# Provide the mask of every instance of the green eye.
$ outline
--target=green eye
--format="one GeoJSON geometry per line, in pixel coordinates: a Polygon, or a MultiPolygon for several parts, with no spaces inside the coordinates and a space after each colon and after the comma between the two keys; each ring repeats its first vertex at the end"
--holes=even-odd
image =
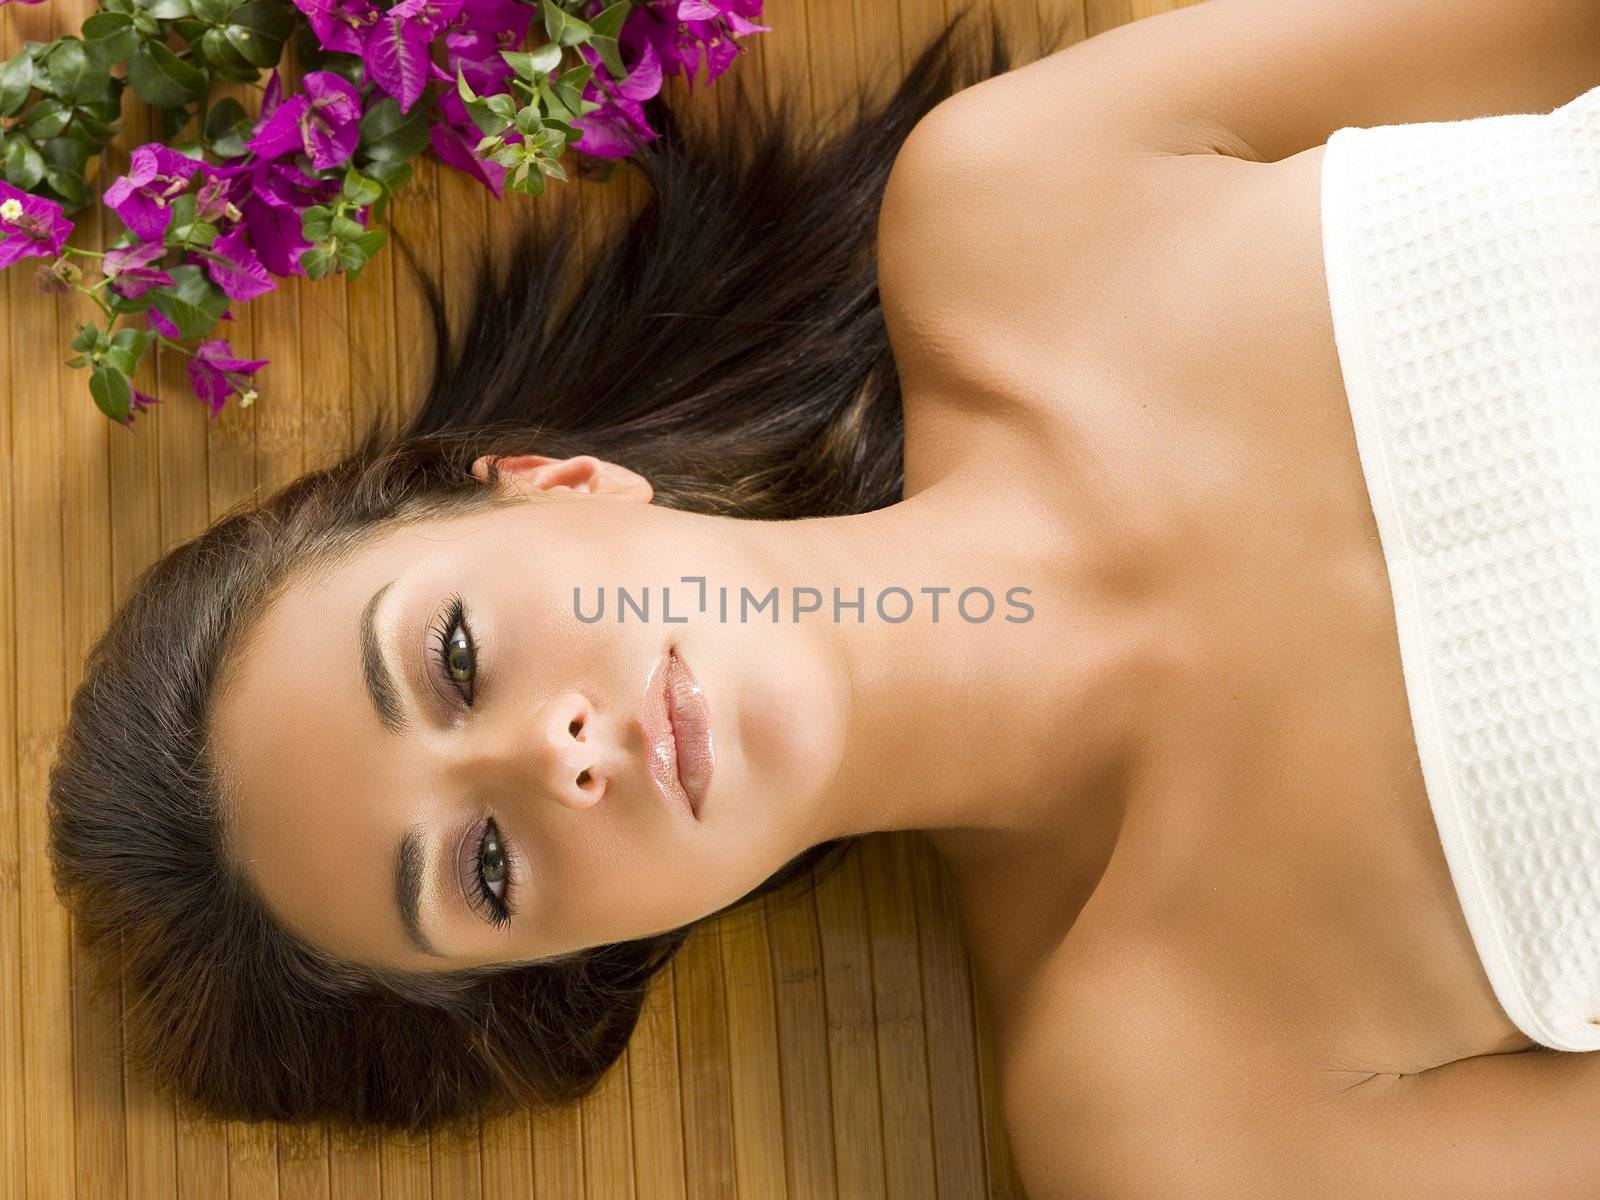
{"type": "Polygon", "coordinates": [[[453,596],[448,603],[442,622],[435,626],[436,659],[445,682],[461,695],[467,706],[472,706],[475,681],[477,650],[465,617],[463,604],[459,596],[453,596]]]}
{"type": "Polygon", "coordinates": [[[486,918],[494,925],[502,925],[510,920],[511,910],[506,902],[509,879],[507,859],[499,837],[499,831],[493,820],[489,819],[485,824],[484,832],[478,847],[476,879],[480,902],[474,906],[485,912],[486,918]]]}

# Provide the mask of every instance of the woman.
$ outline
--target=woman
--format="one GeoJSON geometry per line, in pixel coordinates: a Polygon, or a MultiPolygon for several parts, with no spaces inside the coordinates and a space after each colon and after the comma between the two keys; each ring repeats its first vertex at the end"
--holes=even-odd
{"type": "MultiPolygon", "coordinates": [[[[1491,0],[1214,1],[1112,31],[1012,72],[1001,41],[967,88],[947,30],[888,103],[835,143],[794,154],[781,120],[746,155],[736,140],[640,148],[656,196],[557,318],[548,315],[560,260],[530,251],[481,302],[456,350],[443,326],[434,383],[409,427],[177,548],[143,579],[89,660],[52,781],[52,861],[89,953],[127,955],[129,1044],[146,1069],[218,1115],[427,1127],[514,1104],[562,1103],[584,1093],[624,1048],[647,984],[695,922],[810,872],[869,830],[926,829],[956,880],[967,938],[993,1013],[1012,1144],[1031,1196],[1544,1195],[1600,1184],[1600,1157],[1578,1103],[1600,1093],[1600,1059],[1541,1047],[1485,962],[1490,928],[1466,897],[1467,852],[1440,840],[1450,759],[1418,681],[1437,664],[1401,588],[1423,561],[1382,488],[1382,425],[1345,389],[1381,263],[1323,269],[1324,142],[1344,128],[1450,121],[1491,141],[1497,114],[1550,113],[1600,80],[1600,13],[1589,0],[1507,6],[1491,0]]],[[[1346,184],[1379,147],[1347,136],[1346,184]]],[[[1403,360],[1358,397],[1406,382],[1403,360]]],[[[1351,230],[1372,213],[1336,192],[1351,230]]]]}

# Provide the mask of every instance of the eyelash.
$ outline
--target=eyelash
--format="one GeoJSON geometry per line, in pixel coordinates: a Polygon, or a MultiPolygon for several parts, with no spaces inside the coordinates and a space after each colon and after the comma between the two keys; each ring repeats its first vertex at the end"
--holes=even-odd
{"type": "MultiPolygon", "coordinates": [[[[487,818],[477,842],[472,873],[474,895],[468,897],[469,904],[495,926],[502,926],[510,920],[514,910],[510,902],[513,855],[492,818],[487,818]],[[490,888],[484,874],[482,862],[485,848],[489,841],[492,829],[505,863],[504,897],[497,897],[490,888]]],[[[465,618],[464,605],[459,595],[451,595],[441,618],[433,627],[436,649],[435,658],[445,682],[471,707],[473,700],[462,693],[460,688],[451,677],[448,658],[451,641],[458,627],[466,634],[474,676],[479,668],[477,660],[479,652],[470,627],[465,618]]]]}
{"type": "Polygon", "coordinates": [[[508,923],[515,910],[511,905],[513,856],[510,849],[499,835],[500,831],[492,818],[488,818],[480,835],[474,859],[475,865],[473,872],[475,898],[469,897],[469,903],[494,926],[498,927],[508,923]],[[494,834],[505,863],[504,897],[496,897],[484,877],[482,866],[483,849],[489,840],[491,829],[494,834]]]}
{"type": "MultiPolygon", "coordinates": [[[[450,642],[459,627],[466,635],[468,648],[472,657],[472,667],[475,677],[478,666],[479,651],[470,627],[465,618],[464,605],[459,595],[452,595],[448,601],[439,621],[432,626],[436,650],[434,657],[444,682],[461,697],[464,703],[470,708],[473,703],[473,697],[463,693],[450,674],[449,658],[450,642]]],[[[473,690],[475,694],[475,678],[473,690]]]]}

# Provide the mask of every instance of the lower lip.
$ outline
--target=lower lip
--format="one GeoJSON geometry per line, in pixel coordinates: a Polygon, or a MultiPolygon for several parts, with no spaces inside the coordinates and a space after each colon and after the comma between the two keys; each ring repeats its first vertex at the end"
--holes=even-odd
{"type": "Polygon", "coordinates": [[[673,652],[670,656],[666,682],[669,718],[673,729],[678,780],[689,798],[691,807],[697,817],[710,784],[714,763],[712,728],[709,705],[702,688],[685,663],[673,652]]]}

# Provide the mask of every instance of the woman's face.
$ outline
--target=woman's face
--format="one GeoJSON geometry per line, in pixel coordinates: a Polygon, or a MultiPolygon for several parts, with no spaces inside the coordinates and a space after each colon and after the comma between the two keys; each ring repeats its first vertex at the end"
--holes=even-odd
{"type": "Polygon", "coordinates": [[[760,594],[779,582],[738,531],[753,524],[686,514],[649,504],[649,484],[625,469],[587,457],[560,461],[531,456],[500,460],[505,486],[526,492],[528,503],[382,531],[341,567],[295,580],[263,616],[226,670],[212,725],[239,862],[288,928],[339,956],[376,966],[428,971],[535,959],[677,928],[735,901],[819,837],[813,824],[843,749],[845,678],[817,624],[718,618],[717,584],[760,594]],[[706,704],[713,763],[697,813],[685,804],[650,696],[667,690],[670,652],[694,674],[706,704]],[[649,586],[649,620],[630,607],[618,621],[618,588],[638,602],[649,586]],[[707,576],[712,591],[704,614],[686,576],[707,576]],[[574,614],[574,588],[586,617],[605,595],[605,617],[589,624],[574,614]],[[652,753],[664,767],[666,795],[651,772],[652,753]],[[672,617],[663,621],[661,591],[670,584],[672,617]],[[401,724],[392,730],[380,714],[386,706],[401,724]],[[415,924],[402,914],[414,896],[415,924]]]}

